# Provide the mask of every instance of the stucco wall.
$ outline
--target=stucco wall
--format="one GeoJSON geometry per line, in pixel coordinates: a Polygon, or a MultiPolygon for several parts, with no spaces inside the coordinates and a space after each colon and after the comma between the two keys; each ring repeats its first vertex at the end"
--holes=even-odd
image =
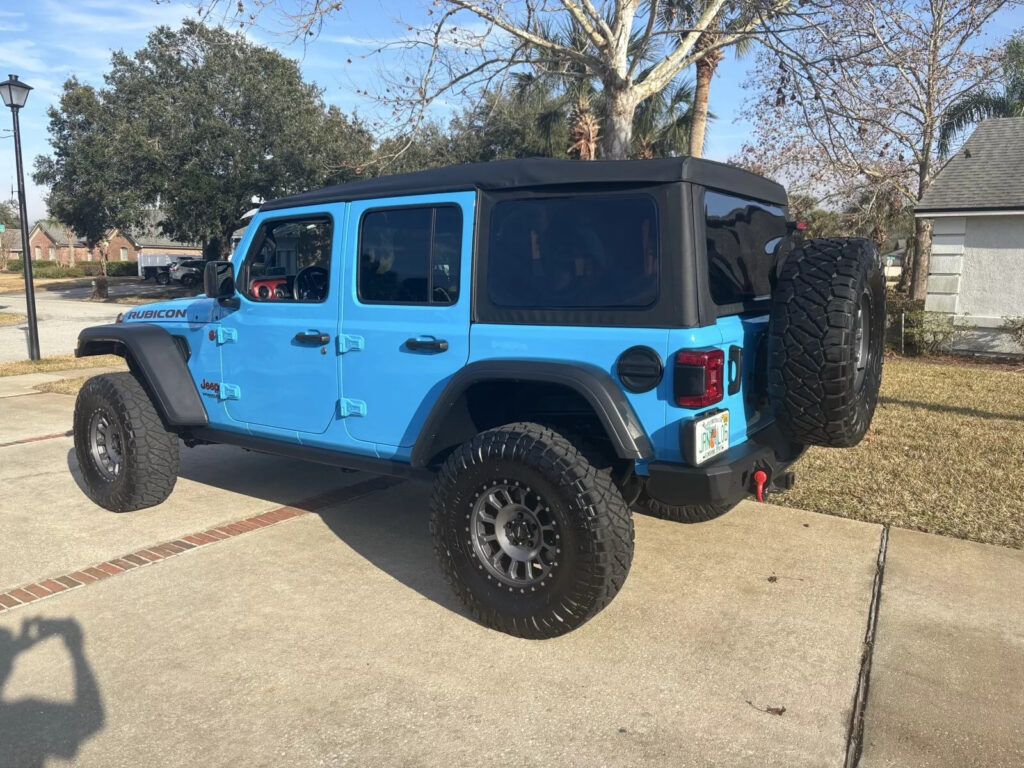
{"type": "Polygon", "coordinates": [[[959,351],[1001,354],[1020,354],[1024,352],[1000,327],[1005,316],[1024,316],[1024,215],[993,216],[942,217],[934,219],[934,238],[930,264],[926,310],[953,315],[961,322],[975,327],[955,346],[959,351]]]}
{"type": "Polygon", "coordinates": [[[1024,215],[971,217],[967,219],[964,266],[960,287],[959,312],[980,318],[996,318],[1024,315],[1024,215]]]}

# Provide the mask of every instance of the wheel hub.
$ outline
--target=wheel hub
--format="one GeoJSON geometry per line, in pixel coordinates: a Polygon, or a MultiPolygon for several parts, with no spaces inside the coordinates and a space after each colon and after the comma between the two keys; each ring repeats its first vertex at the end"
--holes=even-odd
{"type": "Polygon", "coordinates": [[[100,410],[91,415],[89,429],[89,442],[90,454],[95,466],[107,480],[114,480],[119,474],[122,466],[123,446],[123,440],[120,431],[114,425],[112,418],[104,410],[100,410]]]}
{"type": "Polygon", "coordinates": [[[854,383],[855,389],[859,391],[864,381],[869,359],[870,339],[870,298],[866,292],[861,298],[857,311],[855,321],[855,339],[854,344],[855,378],[854,383]]]}
{"type": "Polygon", "coordinates": [[[498,582],[525,592],[528,587],[532,591],[546,579],[557,565],[557,557],[560,550],[560,537],[555,520],[545,500],[534,489],[511,480],[503,480],[482,487],[475,499],[469,518],[470,542],[481,569],[498,582]]]}

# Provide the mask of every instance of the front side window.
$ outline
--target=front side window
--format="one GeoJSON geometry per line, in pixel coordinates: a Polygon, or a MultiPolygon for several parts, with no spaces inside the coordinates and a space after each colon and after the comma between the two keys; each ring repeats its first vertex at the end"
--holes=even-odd
{"type": "Polygon", "coordinates": [[[452,305],[458,302],[462,243],[462,213],[459,207],[452,205],[371,210],[363,215],[360,227],[358,275],[358,293],[360,301],[367,303],[452,305]]]}
{"type": "Polygon", "coordinates": [[[786,214],[782,208],[709,190],[705,194],[706,240],[709,283],[712,298],[717,305],[733,304],[769,295],[771,291],[770,277],[775,264],[775,248],[787,233],[786,214]]]}
{"type": "Polygon", "coordinates": [[[320,216],[308,218],[268,221],[262,224],[255,237],[240,273],[243,277],[247,298],[257,301],[318,302],[325,301],[328,295],[333,232],[333,223],[329,217],[320,216]]]}
{"type": "Polygon", "coordinates": [[[489,231],[487,288],[489,301],[497,307],[541,309],[642,309],[657,302],[659,279],[659,246],[657,206],[653,198],[643,195],[613,197],[577,197],[510,200],[497,203],[492,209],[489,231]]]}

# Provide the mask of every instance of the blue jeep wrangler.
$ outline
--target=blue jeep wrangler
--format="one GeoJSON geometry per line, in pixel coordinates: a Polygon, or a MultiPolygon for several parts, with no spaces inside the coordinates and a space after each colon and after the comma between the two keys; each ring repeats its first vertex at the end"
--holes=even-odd
{"type": "Polygon", "coordinates": [[[601,162],[531,159],[452,167],[344,184],[265,203],[252,221],[231,262],[210,262],[204,274],[205,295],[131,309],[115,324],[84,329],[76,355],[124,355],[131,372],[91,378],[80,391],[74,417],[75,450],[90,497],[106,509],[121,512],[159,504],[172,492],[178,470],[179,444],[222,443],[359,470],[436,478],[429,526],[443,572],[471,613],[488,626],[526,638],[554,637],[580,626],[610,602],[624,583],[633,555],[632,508],[685,523],[709,520],[748,496],[791,486],[790,465],[808,445],[851,447],[864,436],[874,411],[881,376],[885,307],[884,278],[877,250],[865,239],[803,241],[787,216],[787,195],[780,185],[743,170],[695,158],[601,162]]]}

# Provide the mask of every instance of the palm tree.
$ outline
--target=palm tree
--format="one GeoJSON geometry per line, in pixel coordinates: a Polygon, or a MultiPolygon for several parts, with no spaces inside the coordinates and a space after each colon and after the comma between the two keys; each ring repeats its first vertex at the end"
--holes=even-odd
{"type": "Polygon", "coordinates": [[[576,98],[569,115],[569,138],[572,143],[567,152],[581,160],[596,160],[599,138],[599,120],[595,114],[587,95],[582,93],[576,98]]]}
{"type": "Polygon", "coordinates": [[[1024,36],[1015,36],[1009,40],[1001,59],[1001,90],[977,90],[966,94],[948,108],[940,125],[938,148],[939,154],[944,157],[948,155],[953,140],[969,127],[985,119],[1024,116],[1024,36]]]}
{"type": "MultiPolygon", "coordinates": [[[[692,83],[685,82],[670,91],[666,89],[639,105],[635,114],[633,132],[634,154],[639,158],[675,156],[687,154],[701,154],[702,146],[695,153],[691,144],[694,113],[694,88],[692,83]]],[[[708,119],[713,119],[714,115],[708,115],[708,119]]]]}
{"type": "MultiPolygon", "coordinates": [[[[708,107],[711,82],[716,71],[724,56],[724,50],[719,45],[722,36],[733,33],[747,23],[747,18],[738,15],[726,26],[713,26],[702,32],[694,46],[694,53],[704,54],[695,62],[696,81],[692,99],[692,115],[690,125],[690,154],[697,157],[702,156],[705,143],[706,128],[709,117],[708,107]]],[[[662,26],[667,29],[678,28],[681,21],[691,26],[705,11],[706,0],[664,0],[660,12],[662,26]]],[[[751,37],[741,37],[733,46],[738,56],[744,56],[751,46],[751,37]]]]}

